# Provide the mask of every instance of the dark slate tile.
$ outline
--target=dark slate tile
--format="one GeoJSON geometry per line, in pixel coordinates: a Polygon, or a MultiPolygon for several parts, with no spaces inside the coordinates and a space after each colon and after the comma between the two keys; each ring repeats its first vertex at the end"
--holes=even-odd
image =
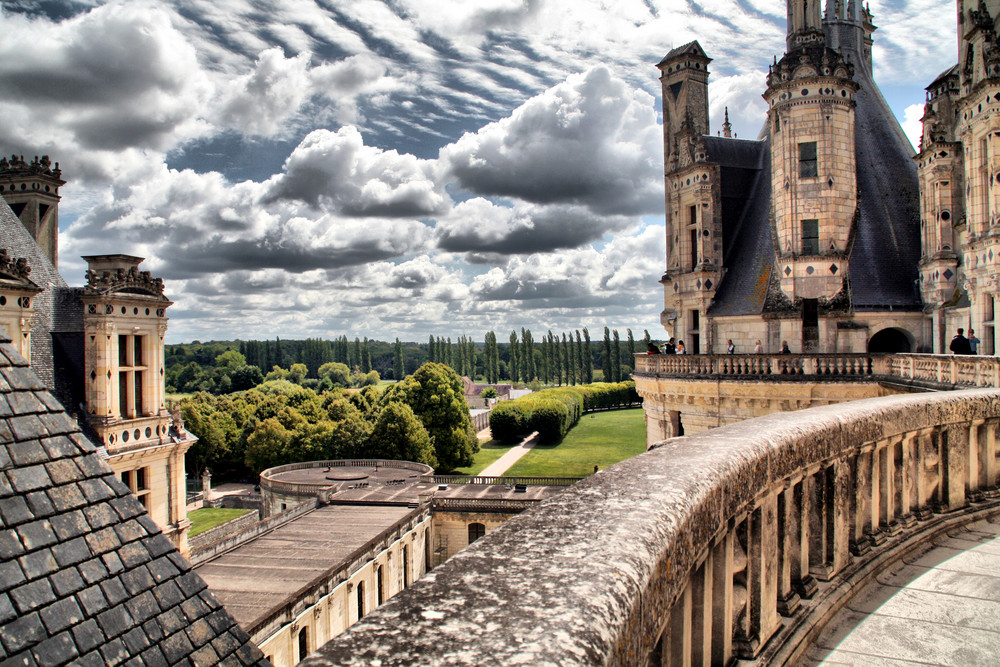
{"type": "Polygon", "coordinates": [[[97,530],[112,524],[117,523],[120,519],[116,512],[107,504],[101,504],[83,508],[83,513],[92,529],[97,530]]]}
{"type": "Polygon", "coordinates": [[[56,560],[61,567],[68,567],[82,562],[88,559],[91,555],[88,545],[83,537],[78,537],[71,540],[56,545],[51,549],[56,560]]]}
{"type": "Polygon", "coordinates": [[[25,524],[19,527],[17,531],[26,550],[32,550],[42,548],[56,543],[58,540],[52,528],[50,521],[46,520],[41,520],[25,524]]]}
{"type": "Polygon", "coordinates": [[[119,548],[121,544],[113,527],[108,527],[103,529],[95,531],[85,536],[85,540],[94,555],[99,555],[119,548]]]}
{"type": "Polygon", "coordinates": [[[135,568],[151,560],[149,553],[140,542],[133,542],[131,543],[122,545],[117,551],[118,556],[127,569],[135,568]]]}
{"type": "Polygon", "coordinates": [[[153,642],[158,642],[166,636],[156,619],[153,619],[143,624],[142,628],[146,636],[153,642]]]}
{"type": "Polygon", "coordinates": [[[135,619],[137,623],[143,623],[159,614],[161,610],[152,594],[148,590],[126,601],[126,605],[131,616],[135,619]]]}
{"type": "Polygon", "coordinates": [[[128,653],[123,643],[120,639],[112,639],[100,646],[98,650],[103,658],[107,667],[113,667],[122,663],[129,657],[128,653]]]}
{"type": "Polygon", "coordinates": [[[48,489],[47,492],[58,512],[65,512],[82,507],[87,504],[85,498],[75,484],[67,484],[60,486],[48,489]]]}
{"type": "Polygon", "coordinates": [[[193,648],[185,632],[176,632],[168,637],[159,644],[167,660],[171,663],[177,663],[183,659],[192,652],[193,648]]]}
{"type": "Polygon", "coordinates": [[[210,642],[215,635],[210,625],[203,619],[194,622],[186,628],[186,632],[190,641],[195,648],[199,648],[210,642]]]}
{"type": "Polygon", "coordinates": [[[124,571],[124,566],[121,560],[115,552],[109,552],[100,557],[102,561],[110,574],[114,575],[124,571]]]}
{"type": "Polygon", "coordinates": [[[102,581],[110,575],[101,558],[94,558],[81,564],[77,568],[85,581],[89,584],[94,584],[102,581]]]}
{"type": "Polygon", "coordinates": [[[71,595],[85,586],[84,581],[76,569],[67,568],[51,575],[49,579],[57,596],[65,597],[71,595]]]}
{"type": "Polygon", "coordinates": [[[233,620],[223,609],[217,609],[206,617],[206,621],[211,625],[216,634],[221,634],[226,633],[233,624],[233,620]]]}
{"type": "Polygon", "coordinates": [[[153,558],[174,553],[179,558],[183,560],[179,553],[177,553],[173,544],[170,540],[161,534],[152,534],[149,538],[143,541],[150,554],[153,558]]]}
{"type": "Polygon", "coordinates": [[[220,657],[228,656],[234,654],[242,644],[237,639],[227,632],[219,634],[212,642],[214,648],[220,657]]]}
{"type": "Polygon", "coordinates": [[[70,597],[61,599],[46,607],[39,612],[42,621],[50,635],[54,635],[70,627],[79,623],[83,620],[83,613],[75,599],[70,597]]]}
{"type": "Polygon", "coordinates": [[[79,658],[75,662],[74,667],[106,667],[105,657],[97,649],[79,658]]]}
{"type": "Polygon", "coordinates": [[[79,481],[78,486],[84,495],[90,503],[97,503],[115,497],[106,483],[99,478],[92,478],[79,481]]]}
{"type": "Polygon", "coordinates": [[[6,420],[0,420],[0,444],[9,445],[13,444],[15,440],[12,432],[6,420]]]}
{"type": "Polygon", "coordinates": [[[243,667],[242,661],[236,656],[234,651],[234,653],[220,660],[217,667],[243,667]]]}
{"type": "Polygon", "coordinates": [[[142,653],[140,657],[142,664],[146,667],[169,667],[169,663],[167,662],[159,648],[160,647],[154,646],[142,653]]]}
{"type": "Polygon", "coordinates": [[[116,578],[112,578],[106,580],[100,584],[101,589],[104,593],[110,605],[116,605],[127,599],[129,595],[121,581],[116,578]]]}
{"type": "Polygon", "coordinates": [[[170,553],[167,556],[181,572],[186,572],[191,570],[190,563],[175,550],[170,553]]]}
{"type": "Polygon", "coordinates": [[[0,559],[4,560],[8,560],[18,556],[25,551],[15,531],[11,530],[0,530],[0,559]]]}
{"type": "Polygon", "coordinates": [[[8,451],[9,446],[0,446],[0,471],[6,470],[10,469],[13,465],[13,463],[8,451]]]}
{"type": "Polygon", "coordinates": [[[0,595],[0,623],[6,623],[16,617],[17,613],[12,604],[9,597],[5,592],[0,595]]]}
{"type": "Polygon", "coordinates": [[[39,441],[35,440],[23,441],[23,440],[13,444],[8,447],[9,454],[15,465],[20,467],[35,465],[43,463],[49,460],[49,455],[42,447],[39,441]]]}
{"type": "Polygon", "coordinates": [[[97,647],[103,642],[105,638],[96,621],[92,619],[88,619],[82,623],[73,627],[71,632],[81,653],[85,653],[97,647]]]}
{"type": "Polygon", "coordinates": [[[35,392],[35,397],[45,406],[48,411],[56,412],[65,410],[62,405],[52,394],[47,391],[35,392]]]}
{"type": "Polygon", "coordinates": [[[16,391],[5,395],[6,401],[13,414],[23,415],[36,413],[49,412],[48,408],[45,405],[33,392],[27,391],[16,391]]]}
{"type": "Polygon", "coordinates": [[[206,644],[195,651],[191,656],[191,661],[196,665],[214,665],[218,663],[219,657],[210,644],[206,644]]]}
{"type": "Polygon", "coordinates": [[[38,613],[29,613],[21,616],[4,627],[4,632],[0,634],[0,638],[8,654],[13,654],[43,640],[47,635],[38,613]]]}
{"type": "Polygon", "coordinates": [[[117,637],[125,633],[135,625],[134,621],[131,617],[124,605],[119,605],[103,612],[96,617],[98,624],[106,637],[117,637]]]}
{"type": "Polygon", "coordinates": [[[207,586],[205,583],[198,575],[193,572],[187,572],[175,580],[185,595],[185,597],[190,597],[195,595],[207,586]]]}
{"type": "Polygon", "coordinates": [[[20,415],[7,420],[14,438],[17,442],[32,440],[39,440],[49,436],[49,432],[46,428],[42,420],[36,415],[20,415]]]}
{"type": "Polygon", "coordinates": [[[262,659],[263,655],[261,651],[253,645],[249,643],[243,643],[238,650],[237,648],[236,655],[247,665],[253,665],[262,659]]]}
{"type": "Polygon", "coordinates": [[[8,561],[0,562],[0,592],[9,590],[23,583],[26,579],[17,561],[12,560],[8,561]]]}
{"type": "Polygon", "coordinates": [[[67,434],[77,430],[77,425],[69,416],[62,412],[56,413],[47,413],[38,415],[39,420],[42,424],[47,434],[54,436],[67,434]]]}
{"type": "Polygon", "coordinates": [[[15,491],[22,494],[48,487],[51,483],[44,465],[34,465],[23,467],[15,468],[6,473],[11,485],[15,491]]]}
{"type": "Polygon", "coordinates": [[[158,584],[178,576],[180,572],[167,557],[161,557],[148,564],[148,569],[154,581],[158,584]]]}
{"type": "Polygon", "coordinates": [[[26,613],[53,602],[56,598],[48,579],[37,579],[12,589],[9,593],[12,602],[17,610],[21,613],[26,613]]]}
{"type": "Polygon", "coordinates": [[[155,619],[159,624],[165,637],[181,631],[187,624],[186,620],[176,607],[161,614],[155,619]]]}
{"type": "Polygon", "coordinates": [[[130,655],[138,656],[140,654],[152,644],[146,636],[141,627],[137,627],[127,632],[123,635],[122,639],[130,655]]]}
{"type": "MultiPolygon", "coordinates": [[[[76,446],[80,452],[88,454],[96,451],[96,445],[87,437],[79,432],[75,432],[67,435],[67,436],[76,446]]],[[[99,460],[98,463],[102,463],[99,460]]]]}
{"type": "Polygon", "coordinates": [[[77,593],[77,599],[88,617],[93,617],[107,609],[109,605],[100,587],[95,585],[77,593]]]}
{"type": "Polygon", "coordinates": [[[19,367],[12,367],[0,368],[0,374],[8,383],[12,388],[16,388],[24,390],[44,390],[45,388],[37,376],[26,367],[23,366],[19,367]]]}
{"type": "Polygon", "coordinates": [[[168,581],[154,588],[152,592],[162,610],[166,610],[178,605],[185,599],[184,595],[174,581],[168,581]]]}
{"type": "MultiPolygon", "coordinates": [[[[124,521],[141,515],[145,513],[145,509],[134,496],[133,497],[127,487],[125,487],[124,496],[110,501],[111,504],[124,521]]],[[[117,484],[121,485],[120,481],[116,480],[117,484]]]]}
{"type": "Polygon", "coordinates": [[[91,530],[84,513],[78,509],[70,512],[59,514],[50,518],[50,522],[53,530],[60,541],[66,541],[80,536],[91,530]]]}
{"type": "Polygon", "coordinates": [[[148,535],[155,535],[160,533],[160,529],[147,513],[138,517],[137,520],[139,523],[145,530],[148,535]]]}
{"type": "Polygon", "coordinates": [[[123,573],[119,578],[121,582],[130,595],[134,596],[153,588],[155,584],[154,580],[149,571],[145,566],[141,566],[123,573]]]}
{"type": "Polygon", "coordinates": [[[14,495],[15,493],[12,486],[11,486],[6,472],[0,472],[0,498],[5,498],[14,495]]]}
{"type": "Polygon", "coordinates": [[[50,549],[42,549],[21,556],[18,561],[27,579],[31,580],[40,578],[51,574],[57,570],[59,566],[50,549]]]}
{"type": "Polygon", "coordinates": [[[19,496],[13,496],[0,499],[0,516],[3,520],[4,525],[8,527],[12,527],[33,519],[34,517],[31,513],[23,497],[19,496]]]}
{"type": "Polygon", "coordinates": [[[7,400],[7,394],[0,394],[0,418],[7,418],[13,415],[14,413],[9,404],[7,400]]]}
{"type": "Polygon", "coordinates": [[[53,461],[51,459],[46,465],[50,478],[55,485],[61,485],[76,481],[82,477],[80,469],[72,458],[66,458],[53,461]]]}
{"type": "Polygon", "coordinates": [[[115,526],[115,530],[123,543],[134,541],[146,536],[146,531],[139,522],[138,520],[131,520],[115,526]]]}
{"type": "Polygon", "coordinates": [[[55,514],[55,509],[53,504],[44,491],[38,491],[29,493],[25,496],[29,509],[36,518],[49,518],[55,514]]]}
{"type": "Polygon", "coordinates": [[[80,456],[80,449],[73,439],[64,435],[59,436],[45,437],[40,440],[42,446],[49,454],[51,459],[60,459],[80,456]]]}
{"type": "Polygon", "coordinates": [[[122,667],[145,667],[145,666],[141,659],[137,656],[133,657],[122,664],[122,667]]]}

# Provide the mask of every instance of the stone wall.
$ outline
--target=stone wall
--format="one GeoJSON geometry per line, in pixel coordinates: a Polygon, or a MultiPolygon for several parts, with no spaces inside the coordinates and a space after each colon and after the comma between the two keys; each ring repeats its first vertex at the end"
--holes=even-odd
{"type": "Polygon", "coordinates": [[[302,665],[423,664],[556,664],[565,665],[718,664],[766,655],[786,639],[785,628],[807,625],[821,598],[811,601],[819,580],[834,582],[857,561],[919,536],[946,514],[968,511],[969,501],[996,508],[1000,475],[996,434],[1000,420],[1000,391],[988,389],[885,397],[768,416],[665,442],[651,451],[608,468],[515,518],[465,549],[310,658],[302,665]]]}

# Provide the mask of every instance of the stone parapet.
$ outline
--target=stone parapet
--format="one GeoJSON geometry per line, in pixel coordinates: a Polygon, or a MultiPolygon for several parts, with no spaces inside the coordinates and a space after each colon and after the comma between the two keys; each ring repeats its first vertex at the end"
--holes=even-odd
{"type": "Polygon", "coordinates": [[[976,390],[891,396],[768,416],[661,443],[651,451],[600,471],[483,537],[300,664],[308,667],[323,665],[484,664],[579,665],[722,664],[769,655],[786,637],[784,628],[810,623],[820,582],[834,582],[859,559],[888,548],[900,536],[917,536],[937,523],[932,517],[998,503],[997,427],[1000,422],[1000,390],[976,390]]]}

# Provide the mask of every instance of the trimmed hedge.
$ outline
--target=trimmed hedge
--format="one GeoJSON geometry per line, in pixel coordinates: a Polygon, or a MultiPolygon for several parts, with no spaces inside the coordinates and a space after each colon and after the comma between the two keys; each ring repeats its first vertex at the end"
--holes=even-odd
{"type": "Polygon", "coordinates": [[[561,440],[578,421],[585,412],[633,404],[639,401],[633,380],[619,383],[604,383],[547,389],[510,401],[502,401],[490,412],[490,426],[493,439],[510,442],[523,438],[534,431],[538,431],[541,441],[552,442],[561,440]]]}

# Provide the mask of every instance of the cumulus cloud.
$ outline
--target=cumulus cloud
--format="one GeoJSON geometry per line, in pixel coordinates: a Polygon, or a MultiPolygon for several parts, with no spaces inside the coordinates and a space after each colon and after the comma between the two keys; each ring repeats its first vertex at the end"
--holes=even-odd
{"type": "Polygon", "coordinates": [[[439,248],[453,252],[490,253],[498,256],[544,252],[565,248],[571,248],[600,239],[604,234],[621,231],[635,224],[636,218],[628,216],[598,215],[583,206],[538,206],[532,205],[498,206],[483,198],[475,198],[456,205],[447,217],[438,220],[436,230],[439,248]]]}
{"type": "Polygon", "coordinates": [[[248,134],[268,135],[275,133],[282,123],[297,112],[309,94],[308,58],[302,55],[287,59],[282,49],[276,47],[264,50],[259,54],[254,70],[232,82],[225,94],[220,111],[220,122],[248,134]]]}
{"type": "Polygon", "coordinates": [[[904,111],[904,119],[901,125],[911,144],[916,150],[921,144],[922,132],[923,126],[922,121],[925,104],[913,104],[906,107],[904,111]]]}
{"type": "Polygon", "coordinates": [[[651,96],[616,79],[607,68],[599,67],[582,74],[569,76],[566,81],[541,93],[515,110],[510,116],[465,136],[441,150],[441,160],[461,187],[482,194],[516,198],[539,204],[577,204],[602,214],[643,214],[662,209],[662,180],[657,176],[662,158],[662,141],[656,123],[651,96]]]}
{"type": "Polygon", "coordinates": [[[441,187],[435,181],[432,163],[391,150],[385,151],[364,145],[360,132],[354,126],[346,126],[335,133],[325,130],[316,130],[307,135],[285,162],[284,173],[271,179],[267,187],[267,201],[294,200],[304,202],[315,208],[351,216],[422,216],[442,211],[447,203],[441,187]]]}

